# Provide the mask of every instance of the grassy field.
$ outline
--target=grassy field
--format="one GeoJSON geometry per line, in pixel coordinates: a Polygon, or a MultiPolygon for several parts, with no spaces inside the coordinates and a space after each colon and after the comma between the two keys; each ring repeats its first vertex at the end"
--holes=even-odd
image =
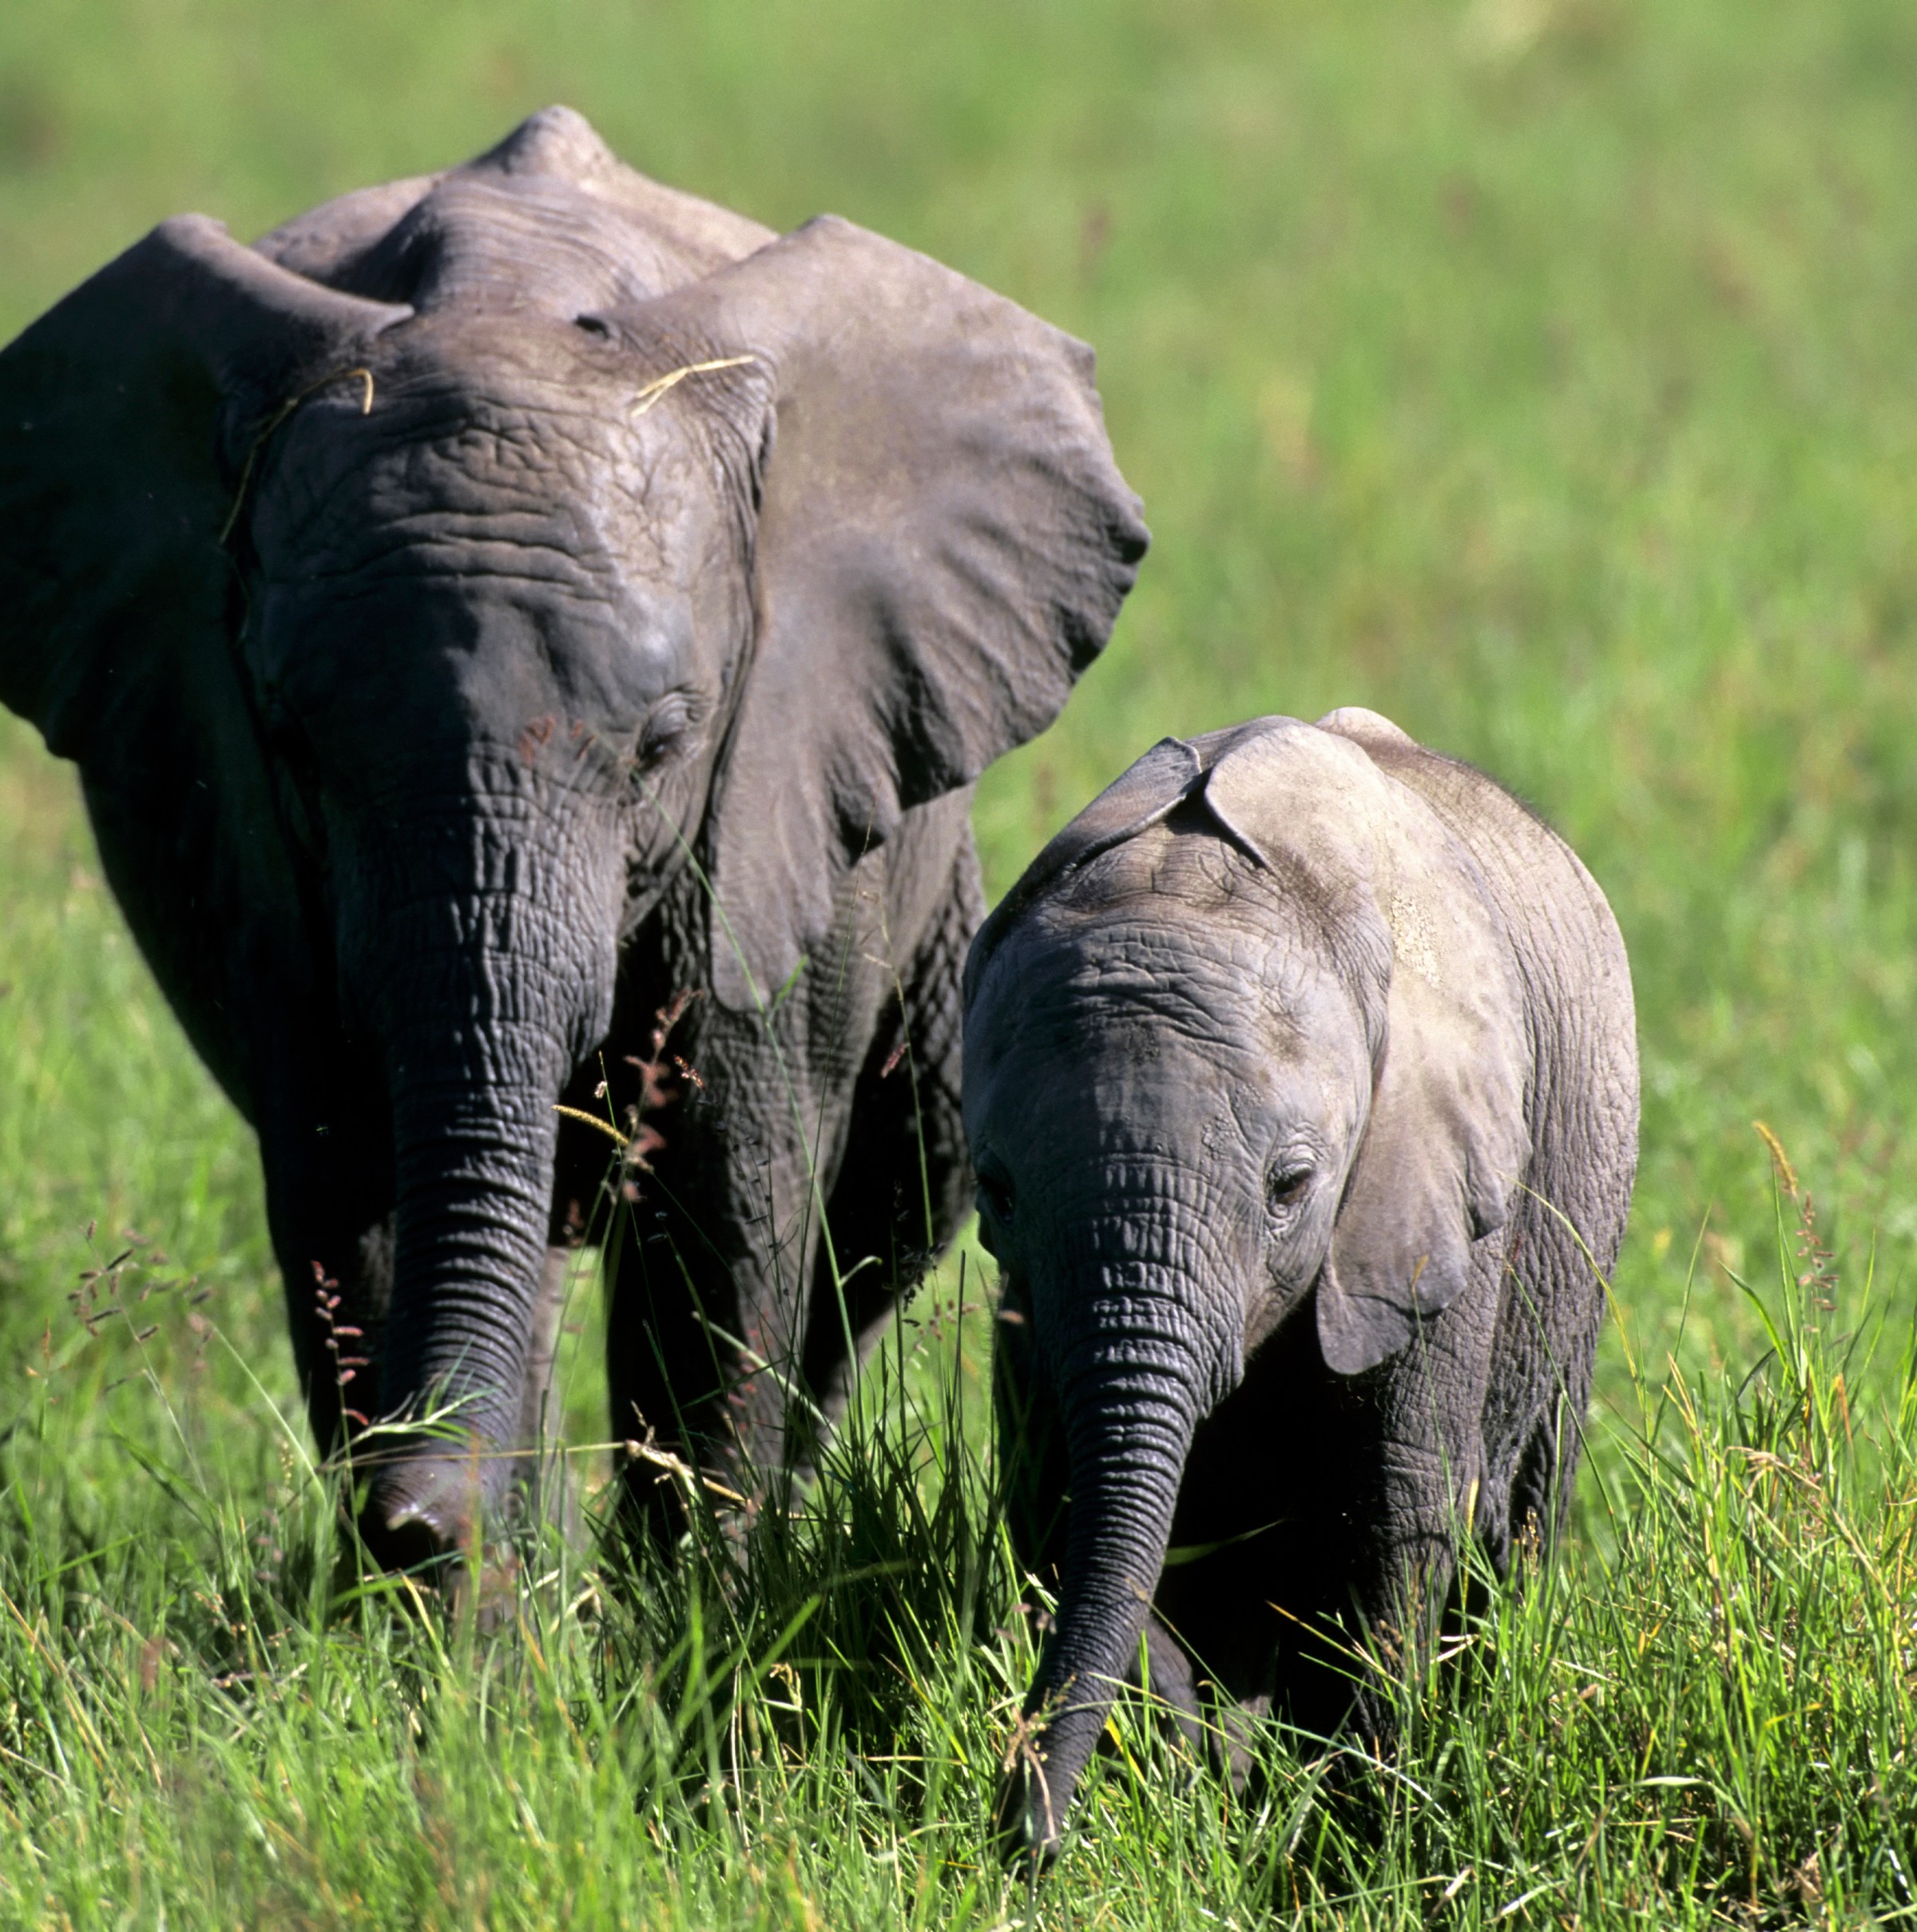
{"type": "MultiPolygon", "coordinates": [[[[563,1552],[508,1638],[485,1640],[343,1569],[300,1427],[250,1139],[189,1054],[103,890],[71,780],[25,728],[0,720],[0,1924],[531,1926],[1857,1924],[1917,1918],[1917,1470],[1911,1349],[1917,1239],[1917,14],[1904,0],[988,1],[963,8],[849,0],[699,8],[686,1],[49,0],[0,10],[0,334],[8,334],[161,216],[200,207],[249,234],[335,191],[462,157],[549,99],[571,101],[638,166],[784,227],[827,207],[930,251],[1093,341],[1114,441],[1157,541],[1113,645],[1055,731],[989,775],[978,820],[994,890],[1099,785],[1163,733],[1361,702],[1504,778],[1567,833],[1609,894],[1633,957],[1645,1080],[1642,1165],[1572,1535],[1524,1596],[1502,1593],[1451,1671],[1406,1683],[1400,1753],[1334,1779],[1308,1747],[1276,1736],[1243,1800],[1127,1715],[1058,1871],[1030,1897],[982,1855],[983,1810],[1030,1651],[983,1498],[978,1256],[954,1261],[895,1346],[808,1517],[614,1602],[563,1552]]],[[[581,1280],[568,1403],[577,1442],[599,1433],[590,1282],[581,1280]]]]}

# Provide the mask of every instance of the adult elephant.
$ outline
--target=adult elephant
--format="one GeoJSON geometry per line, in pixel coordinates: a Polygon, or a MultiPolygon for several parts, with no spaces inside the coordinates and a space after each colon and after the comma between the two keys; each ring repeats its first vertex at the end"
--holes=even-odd
{"type": "Polygon", "coordinates": [[[565,1245],[603,1175],[605,1146],[554,1109],[657,1097],[657,1014],[682,1007],[671,1047],[695,1073],[664,1118],[642,1225],[619,1264],[608,1341],[616,1434],[654,1430],[732,1485],[761,1462],[802,1463],[891,1295],[955,1230],[967,1194],[957,1093],[960,964],[981,908],[968,787],[992,758],[1045,727],[1105,641],[1148,538],[1108,449],[1086,348],[928,259],[829,217],[781,236],[627,169],[573,113],[549,109],[466,166],[345,196],[244,247],[202,216],[169,220],[33,324],[0,358],[0,696],[78,765],[108,878],[188,1034],[259,1136],[273,1236],[314,1432],[330,1448],[369,1418],[452,1418],[383,1457],[361,1522],[377,1554],[394,1564],[445,1556],[498,1520],[544,1385],[565,1245]],[[363,1331],[368,1364],[345,1391],[329,1343],[363,1331]]]}

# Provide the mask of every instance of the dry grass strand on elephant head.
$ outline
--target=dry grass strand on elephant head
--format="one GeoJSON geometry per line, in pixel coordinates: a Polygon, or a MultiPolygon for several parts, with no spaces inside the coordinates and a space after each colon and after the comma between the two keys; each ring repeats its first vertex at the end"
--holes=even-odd
{"type": "Polygon", "coordinates": [[[361,416],[370,415],[375,396],[375,380],[372,371],[363,364],[327,373],[285,400],[263,422],[249,445],[228,514],[219,534],[218,542],[223,549],[231,538],[246,502],[260,455],[271,438],[304,401],[334,382],[358,377],[363,383],[361,416]]]}
{"type": "Polygon", "coordinates": [[[751,364],[760,359],[749,353],[730,357],[711,359],[679,367],[652,379],[641,388],[629,413],[629,421],[636,420],[649,411],[666,394],[690,376],[751,364]]]}

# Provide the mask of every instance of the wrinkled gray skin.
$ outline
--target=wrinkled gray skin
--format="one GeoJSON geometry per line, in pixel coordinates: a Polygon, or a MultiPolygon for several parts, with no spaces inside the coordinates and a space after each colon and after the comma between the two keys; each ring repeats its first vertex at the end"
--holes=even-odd
{"type": "MultiPolygon", "coordinates": [[[[320,1442],[335,1446],[361,1418],[454,1411],[455,1446],[415,1438],[380,1465],[363,1527],[388,1561],[442,1556],[501,1517],[545,1392],[565,1244],[593,1207],[609,1148],[554,1109],[633,1104],[661,1008],[693,993],[669,1043],[704,1085],[678,1076],[609,1319],[614,1432],[686,1447],[731,1485],[752,1462],[804,1464],[814,1404],[829,1414],[887,1299],[951,1233],[969,1190],[957,1101],[959,966],[982,906],[967,815],[970,783],[993,757],[1043,728],[1105,638],[1146,538],[1104,436],[1086,350],[955,273],[840,221],[821,219],[783,238],[625,169],[575,114],[549,109],[467,166],[344,196],[244,248],[202,216],[164,223],[0,353],[0,696],[78,765],[109,879],[195,1045],[258,1133],[298,1360],[320,1442]],[[341,1394],[316,1279],[337,1283],[345,1353],[368,1359],[341,1394]]],[[[639,1513],[661,1513],[651,1467],[632,1472],[639,1513]]]]}
{"type": "MultiPolygon", "coordinates": [[[[1002,1791],[998,1825],[1015,1850],[1049,1857],[1118,1681],[1136,1678],[1143,1637],[1154,1690],[1184,1710],[1280,1708],[1321,1733],[1351,1715],[1355,1685],[1333,1626],[1415,1635],[1447,1595],[1461,1522],[1502,1570],[1520,1537],[1550,1534],[1573,1475],[1608,1271],[1622,1233],[1636,1158],[1637,1070],[1629,969],[1614,921],[1590,875],[1554,834],[1480,772],[1423,750],[1375,713],[1347,709],[1312,726],[1278,717],[1152,751],[1054,839],[978,934],[967,968],[963,1098],[985,1240],[1003,1269],[995,1386],[1011,1528],[1021,1559],[1058,1584],[1060,1605],[1026,1708],[1041,1728],[1002,1791]]],[[[1383,1711],[1359,1696],[1357,1721],[1382,1729],[1383,1711]]]]}

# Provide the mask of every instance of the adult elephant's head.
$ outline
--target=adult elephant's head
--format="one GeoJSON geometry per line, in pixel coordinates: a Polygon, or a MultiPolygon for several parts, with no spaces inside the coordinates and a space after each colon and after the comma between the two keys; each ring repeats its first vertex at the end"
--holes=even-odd
{"type": "Polygon", "coordinates": [[[1027,1324],[1062,1426],[1070,1487],[1058,1613],[1027,1704],[1038,1744],[1007,1781],[998,1822],[1014,1847],[1049,1856],[1113,1696],[1132,1665],[1159,1576],[1193,1430],[1240,1383],[1246,1356],[1296,1314],[1313,1320],[1326,1363],[1356,1376],[1394,1355],[1467,1285],[1472,1243],[1501,1226],[1529,1157],[1525,1110],[1530,1051],[1521,993],[1501,916],[1474,860],[1421,797],[1376,767],[1355,738],[1408,741],[1371,713],[1345,712],[1316,728],[1280,718],[1153,748],[1055,839],[978,934],[967,966],[963,1107],[979,1189],[981,1236],[1002,1265],[1006,1306],[1027,1324]]]}
{"type": "MultiPolygon", "coordinates": [[[[1104,436],[1087,350],[960,276],[839,220],[822,218],[782,238],[625,169],[576,115],[550,109],[470,165],[333,202],[248,248],[201,216],[168,221],[38,321],[0,357],[0,695],[81,767],[95,822],[115,825],[125,901],[191,880],[200,902],[135,924],[177,934],[153,949],[169,991],[210,979],[247,998],[232,959],[316,982],[313,997],[377,1070],[391,1137],[396,1244],[380,1402],[388,1414],[447,1404],[479,1446],[511,1434],[548,1221],[558,1093],[607,1028],[619,947],[681,865],[700,863],[710,883],[710,984],[720,1001],[747,1010],[772,996],[825,932],[842,873],[915,805],[953,789],[1049,721],[1107,634],[1146,538],[1104,436]]],[[[370,1525],[397,1553],[461,1541],[483,1499],[446,1457],[421,1450],[380,1480],[370,1525]]],[[[274,1106],[236,1033],[203,1026],[201,1047],[256,1121],[274,1106]]]]}

